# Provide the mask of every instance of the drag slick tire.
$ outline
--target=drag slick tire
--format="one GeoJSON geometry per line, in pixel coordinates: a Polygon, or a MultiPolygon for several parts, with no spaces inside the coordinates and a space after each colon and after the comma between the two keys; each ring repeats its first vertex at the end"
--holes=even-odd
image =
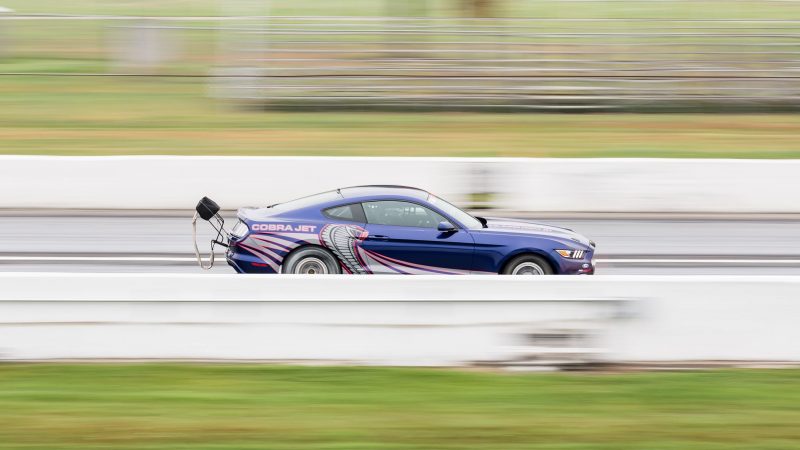
{"type": "Polygon", "coordinates": [[[522,255],[512,259],[504,268],[501,274],[506,275],[551,275],[554,273],[552,268],[548,262],[541,257],[534,255],[522,255]]]}
{"type": "Polygon", "coordinates": [[[322,274],[337,274],[341,273],[340,266],[335,256],[325,249],[317,247],[303,247],[293,252],[287,257],[283,267],[282,273],[289,274],[307,274],[311,275],[322,274]]]}

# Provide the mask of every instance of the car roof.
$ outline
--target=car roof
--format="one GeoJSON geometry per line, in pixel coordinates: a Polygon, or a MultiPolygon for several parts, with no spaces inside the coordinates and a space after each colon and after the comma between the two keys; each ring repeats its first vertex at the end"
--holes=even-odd
{"type": "Polygon", "coordinates": [[[411,200],[416,199],[425,201],[431,196],[428,192],[414,187],[391,185],[366,185],[341,188],[335,190],[327,191],[272,205],[266,208],[262,208],[262,212],[268,211],[273,214],[305,209],[306,208],[341,204],[345,201],[352,201],[357,202],[383,198],[402,198],[411,200]]]}
{"type": "Polygon", "coordinates": [[[426,191],[414,187],[395,185],[366,185],[362,186],[357,186],[341,188],[336,191],[345,199],[373,196],[382,196],[386,195],[408,197],[425,200],[431,195],[426,191]]]}

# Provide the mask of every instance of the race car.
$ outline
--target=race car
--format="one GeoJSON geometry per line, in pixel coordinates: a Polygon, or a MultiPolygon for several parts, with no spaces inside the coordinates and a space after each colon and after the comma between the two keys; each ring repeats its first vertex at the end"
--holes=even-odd
{"type": "Polygon", "coordinates": [[[206,197],[197,204],[195,216],[195,250],[202,267],[209,268],[213,263],[213,246],[226,246],[226,261],[238,273],[336,274],[450,274],[567,275],[594,274],[595,243],[572,230],[521,220],[475,217],[426,191],[412,187],[372,185],[343,188],[261,208],[242,208],[238,210],[238,221],[230,231],[226,230],[217,204],[206,197]],[[211,222],[218,233],[212,243],[211,264],[203,263],[196,242],[196,223],[198,217],[211,222]]]}

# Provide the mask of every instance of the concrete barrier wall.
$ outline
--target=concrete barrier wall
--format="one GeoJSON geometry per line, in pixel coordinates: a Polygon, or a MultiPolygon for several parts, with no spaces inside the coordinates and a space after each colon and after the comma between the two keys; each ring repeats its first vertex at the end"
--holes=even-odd
{"type": "Polygon", "coordinates": [[[461,205],[470,205],[474,199],[484,199],[494,207],[508,210],[538,212],[665,212],[720,213],[797,213],[800,207],[793,194],[800,188],[800,161],[640,159],[429,158],[285,157],[183,157],[159,156],[81,157],[0,156],[0,208],[151,209],[190,209],[203,194],[213,197],[225,208],[265,205],[340,187],[364,184],[399,184],[421,187],[461,205]]]}
{"type": "Polygon", "coordinates": [[[800,160],[772,161],[760,160],[610,159],[524,159],[505,165],[498,178],[500,197],[499,206],[506,209],[532,211],[623,212],[754,213],[790,213],[800,211],[800,204],[793,199],[793,194],[800,186],[800,160]]]}
{"type": "Polygon", "coordinates": [[[0,208],[149,209],[192,209],[202,196],[209,195],[226,210],[246,206],[262,206],[346,186],[368,184],[403,184],[422,187],[453,196],[457,200],[464,199],[460,190],[467,183],[457,178],[469,163],[456,160],[405,158],[379,158],[223,157],[127,156],[113,157],[35,157],[0,156],[0,208]]]}
{"type": "Polygon", "coordinates": [[[0,274],[0,359],[13,360],[63,358],[228,359],[337,361],[364,364],[450,365],[483,362],[516,361],[541,351],[525,337],[554,330],[580,332],[590,336],[580,351],[608,361],[703,361],[707,360],[800,361],[800,329],[795,322],[800,313],[800,277],[552,277],[540,278],[476,276],[454,277],[328,276],[324,277],[150,274],[4,274],[0,274]]]}

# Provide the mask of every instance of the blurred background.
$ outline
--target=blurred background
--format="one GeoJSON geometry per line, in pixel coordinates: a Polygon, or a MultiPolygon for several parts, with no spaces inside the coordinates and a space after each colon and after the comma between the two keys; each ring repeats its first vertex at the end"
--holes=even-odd
{"type": "Polygon", "coordinates": [[[0,21],[0,152],[19,154],[151,154],[476,156],[789,158],[796,156],[800,3],[791,1],[585,0],[349,0],[335,1],[243,0],[107,1],[3,0],[0,21]]]}
{"type": "MultiPolygon", "coordinates": [[[[795,199],[800,181],[800,0],[0,0],[0,449],[568,449],[573,450],[800,449],[799,369],[800,207],[795,199]],[[234,277],[223,263],[201,276],[191,245],[191,208],[203,194],[218,200],[231,224],[237,207],[269,204],[350,184],[413,184],[482,214],[539,220],[574,229],[598,242],[597,277],[517,280],[471,277],[462,279],[234,277]],[[342,366],[436,366],[426,369],[342,366]]],[[[213,236],[204,228],[201,243],[213,236]]]]}

